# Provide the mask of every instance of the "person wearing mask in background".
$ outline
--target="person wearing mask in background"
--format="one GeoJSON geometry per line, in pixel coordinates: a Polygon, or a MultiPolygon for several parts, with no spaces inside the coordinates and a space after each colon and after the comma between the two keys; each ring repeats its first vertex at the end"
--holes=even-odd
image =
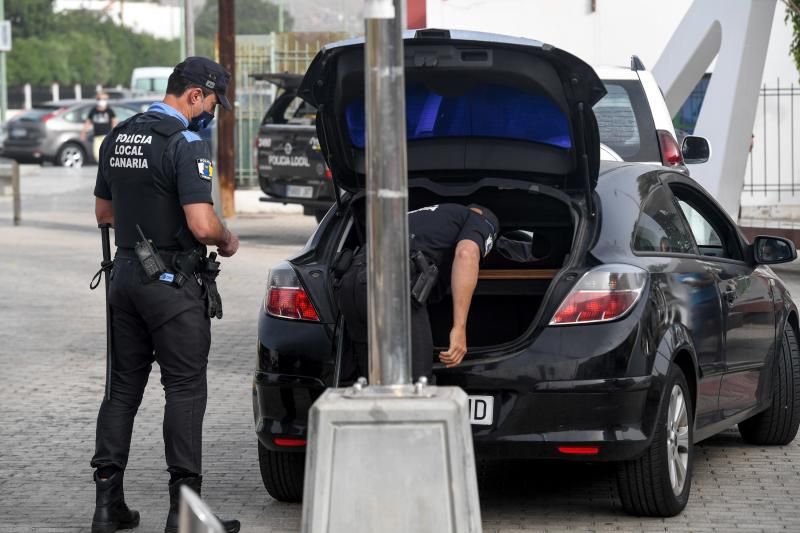
{"type": "Polygon", "coordinates": [[[100,147],[105,137],[117,124],[117,119],[115,113],[108,105],[108,95],[104,93],[98,93],[96,101],[95,107],[91,109],[84,124],[80,139],[85,140],[89,131],[93,131],[93,154],[95,161],[99,161],[99,153],[100,147]]]}

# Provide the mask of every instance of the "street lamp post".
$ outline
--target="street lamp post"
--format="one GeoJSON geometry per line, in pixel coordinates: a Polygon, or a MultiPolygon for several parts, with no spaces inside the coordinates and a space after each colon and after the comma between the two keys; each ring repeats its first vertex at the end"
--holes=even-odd
{"type": "Polygon", "coordinates": [[[302,533],[439,533],[445,531],[480,533],[481,525],[471,430],[468,422],[466,393],[458,387],[430,387],[423,380],[411,385],[409,264],[407,211],[408,203],[403,30],[405,0],[365,0],[366,33],[364,74],[366,94],[367,140],[366,146],[369,350],[369,385],[361,380],[349,389],[328,389],[313,405],[309,414],[302,520],[302,533]]]}

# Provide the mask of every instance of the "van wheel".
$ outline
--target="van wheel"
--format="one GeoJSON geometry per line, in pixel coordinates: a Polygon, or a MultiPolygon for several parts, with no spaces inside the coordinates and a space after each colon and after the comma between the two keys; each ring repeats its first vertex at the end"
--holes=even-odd
{"type": "Polygon", "coordinates": [[[688,501],[690,491],[694,449],[693,442],[693,415],[692,400],[685,376],[677,365],[673,365],[668,376],[666,400],[660,412],[652,443],[641,457],[619,464],[617,472],[617,483],[622,505],[626,512],[634,515],[667,517],[676,515],[684,509],[688,501]]]}
{"type": "Polygon", "coordinates": [[[291,452],[279,452],[270,450],[258,441],[258,455],[261,475],[263,483],[269,495],[281,502],[302,502],[304,479],[305,453],[291,452]]]}
{"type": "Polygon", "coordinates": [[[61,146],[57,153],[55,160],[56,165],[66,167],[81,168],[85,162],[86,157],[83,148],[77,144],[72,142],[68,142],[61,146]]]}
{"type": "Polygon", "coordinates": [[[786,445],[793,441],[800,425],[800,350],[795,332],[792,326],[787,323],[784,327],[781,343],[772,367],[772,392],[771,405],[764,411],[738,424],[740,434],[745,442],[761,445],[786,445]]]}

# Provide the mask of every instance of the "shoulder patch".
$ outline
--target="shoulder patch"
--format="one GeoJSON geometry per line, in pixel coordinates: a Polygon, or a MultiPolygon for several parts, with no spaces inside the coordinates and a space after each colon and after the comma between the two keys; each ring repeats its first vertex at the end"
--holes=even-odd
{"type": "Polygon", "coordinates": [[[181,132],[183,136],[189,143],[199,141],[203,140],[202,139],[198,134],[192,131],[186,130],[185,130],[181,132]]]}
{"type": "Polygon", "coordinates": [[[211,180],[213,176],[213,166],[212,162],[208,159],[201,158],[196,160],[198,171],[199,177],[206,180],[211,180]]]}

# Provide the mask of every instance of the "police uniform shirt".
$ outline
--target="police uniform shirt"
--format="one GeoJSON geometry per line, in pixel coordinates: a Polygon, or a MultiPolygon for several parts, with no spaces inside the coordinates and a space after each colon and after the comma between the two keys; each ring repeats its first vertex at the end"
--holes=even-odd
{"type": "Polygon", "coordinates": [[[92,108],[86,119],[92,121],[94,134],[96,136],[106,135],[112,130],[111,125],[112,121],[115,117],[115,114],[111,108],[107,106],[105,110],[100,110],[95,107],[92,108]]]}
{"type": "Polygon", "coordinates": [[[170,105],[159,102],[150,106],[147,111],[119,124],[103,142],[94,194],[99,198],[113,201],[115,239],[118,247],[132,248],[140,240],[135,225],[140,225],[146,237],[154,242],[160,250],[179,249],[174,235],[187,224],[182,206],[195,203],[213,203],[211,194],[213,169],[209,145],[195,133],[187,130],[188,120],[170,105]]]}
{"type": "Polygon", "coordinates": [[[482,216],[463,205],[447,203],[430,206],[410,212],[408,217],[410,242],[410,251],[420,251],[436,264],[439,271],[439,288],[445,290],[449,287],[453,260],[456,246],[461,240],[469,240],[477,243],[483,259],[491,250],[496,238],[496,229],[482,216]]]}

